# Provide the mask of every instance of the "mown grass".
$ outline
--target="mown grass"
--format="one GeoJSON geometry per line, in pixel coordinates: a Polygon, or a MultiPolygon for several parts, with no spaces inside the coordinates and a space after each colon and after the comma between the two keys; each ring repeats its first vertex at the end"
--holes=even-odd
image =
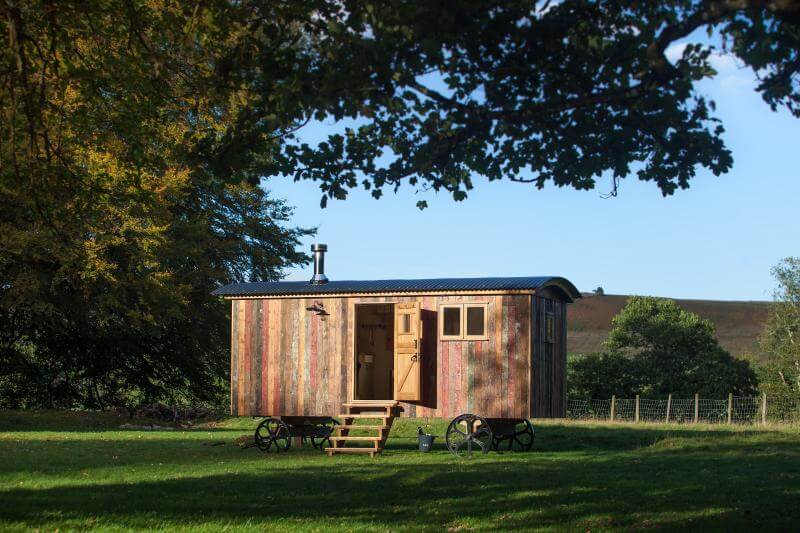
{"type": "MultiPolygon", "coordinates": [[[[800,513],[800,431],[784,428],[757,430],[750,428],[610,425],[538,423],[534,451],[529,453],[493,453],[462,461],[447,453],[440,441],[432,454],[417,453],[413,437],[418,421],[404,420],[395,426],[386,451],[380,457],[340,456],[329,458],[309,448],[268,456],[253,448],[242,450],[232,442],[255,427],[252,419],[233,419],[190,430],[155,431],[119,430],[124,417],[79,413],[0,413],[0,529],[134,529],[138,528],[379,531],[394,530],[602,530],[640,528],[795,529],[800,513]]],[[[433,433],[443,434],[444,421],[433,421],[433,433]]]]}

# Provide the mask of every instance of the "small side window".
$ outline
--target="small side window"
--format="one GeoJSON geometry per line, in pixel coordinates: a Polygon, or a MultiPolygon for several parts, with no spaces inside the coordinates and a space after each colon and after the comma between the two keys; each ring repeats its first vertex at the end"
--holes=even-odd
{"type": "Polygon", "coordinates": [[[461,330],[461,305],[454,305],[452,306],[441,306],[441,312],[442,316],[441,321],[441,339],[460,339],[462,335],[461,330]]]}
{"type": "Polygon", "coordinates": [[[555,343],[555,320],[554,313],[548,311],[545,315],[545,342],[550,343],[555,343]]]}
{"type": "Polygon", "coordinates": [[[411,314],[400,314],[400,334],[411,334],[411,314]]]}
{"type": "Polygon", "coordinates": [[[466,303],[464,304],[442,304],[439,309],[439,334],[441,340],[488,340],[487,330],[488,303],[466,303]]]}
{"type": "Polygon", "coordinates": [[[465,304],[465,339],[472,340],[487,340],[487,304],[465,304]]]}

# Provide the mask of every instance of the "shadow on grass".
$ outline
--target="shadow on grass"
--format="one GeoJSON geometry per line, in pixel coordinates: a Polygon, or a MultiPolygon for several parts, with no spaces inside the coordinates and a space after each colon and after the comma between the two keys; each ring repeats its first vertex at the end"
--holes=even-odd
{"type": "Polygon", "coordinates": [[[444,453],[441,441],[435,454],[417,454],[414,439],[391,439],[384,456],[373,459],[362,457],[325,458],[310,449],[266,456],[255,450],[236,450],[231,443],[218,447],[203,446],[204,439],[148,436],[144,439],[63,440],[25,441],[25,450],[16,449],[13,441],[1,441],[3,472],[23,472],[33,464],[44,470],[51,481],[63,473],[119,466],[118,477],[92,484],[77,475],[59,482],[70,484],[35,489],[10,487],[0,490],[0,519],[36,527],[95,524],[122,527],[150,527],[237,524],[331,528],[342,527],[385,529],[500,528],[513,531],[535,527],[627,528],[656,526],[722,529],[751,527],[760,524],[784,530],[796,525],[796,503],[800,494],[800,447],[788,436],[757,432],[551,425],[540,427],[534,451],[527,453],[492,453],[464,462],[444,453]],[[148,480],[125,479],[132,472],[146,472],[148,480]],[[163,472],[171,479],[152,480],[153,473],[163,472]]]}
{"type": "Polygon", "coordinates": [[[11,488],[0,492],[3,503],[0,517],[32,526],[46,526],[54,516],[69,523],[97,517],[99,522],[130,527],[151,527],[157,524],[199,525],[212,523],[273,524],[286,523],[327,528],[342,524],[380,529],[475,526],[480,528],[499,527],[506,530],[573,525],[584,527],[647,527],[739,528],[759,522],[775,527],[794,527],[798,470],[787,471],[787,466],[798,461],[798,450],[787,443],[779,450],[784,453],[759,454],[756,446],[726,446],[722,453],[714,455],[688,451],[680,455],[658,453],[601,460],[537,461],[535,454],[518,455],[511,461],[481,459],[470,462],[444,459],[423,464],[395,464],[389,456],[373,460],[357,457],[336,458],[325,463],[298,465],[265,461],[263,470],[154,481],[32,489],[11,488]]]}
{"type": "MultiPolygon", "coordinates": [[[[275,460],[282,461],[294,458],[323,458],[323,452],[307,445],[280,455],[265,454],[254,448],[241,449],[234,440],[243,435],[249,443],[250,430],[222,428],[167,432],[139,430],[89,433],[91,437],[83,439],[69,431],[69,437],[59,438],[57,433],[43,438],[24,437],[0,439],[0,473],[8,474],[30,472],[61,474],[96,468],[145,467],[160,464],[182,467],[216,463],[220,461],[237,462],[263,461],[268,465],[275,460]],[[17,460],[7,460],[16,453],[21,457],[17,460]]],[[[486,456],[534,462],[541,455],[576,454],[590,456],[614,455],[646,448],[661,447],[662,453],[669,453],[672,440],[678,443],[677,454],[688,448],[720,453],[727,448],[729,440],[754,436],[767,440],[772,434],[766,431],[745,431],[664,429],[639,427],[562,425],[550,424],[537,429],[534,445],[530,452],[491,452],[486,456]]],[[[413,454],[405,459],[425,461],[426,454],[419,454],[416,436],[393,434],[386,443],[386,451],[413,454]]],[[[433,449],[454,461],[458,460],[446,453],[444,435],[438,434],[433,449]]],[[[778,440],[789,438],[778,432],[778,440]]],[[[741,444],[736,443],[733,449],[741,449],[741,444]]]]}

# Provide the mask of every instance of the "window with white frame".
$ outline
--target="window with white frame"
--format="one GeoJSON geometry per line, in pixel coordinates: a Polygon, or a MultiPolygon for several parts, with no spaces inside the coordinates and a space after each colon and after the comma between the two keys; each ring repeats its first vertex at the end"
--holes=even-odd
{"type": "Polygon", "coordinates": [[[448,303],[439,305],[439,340],[488,340],[488,303],[482,302],[471,302],[469,303],[448,303]]]}

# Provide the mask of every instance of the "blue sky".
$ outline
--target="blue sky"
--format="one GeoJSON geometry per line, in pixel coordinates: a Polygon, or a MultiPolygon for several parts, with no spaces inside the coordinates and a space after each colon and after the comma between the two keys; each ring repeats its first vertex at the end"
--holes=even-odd
{"type": "MultiPolygon", "coordinates": [[[[579,191],[551,186],[539,191],[530,185],[479,181],[467,200],[456,204],[447,194],[417,193],[410,186],[376,200],[363,190],[353,191],[346,201],[330,201],[326,210],[319,207],[320,192],[316,184],[275,177],[265,181],[265,187],[297,208],[291,223],[318,229],[318,236],[303,243],[305,251],[315,241],[330,245],[325,268],[330,279],[372,279],[472,276],[562,275],[584,292],[602,286],[609,294],[642,294],[684,298],[731,300],[770,300],[774,284],[769,271],[783,256],[800,255],[800,206],[800,122],[784,111],[772,112],[754,91],[754,75],[729,56],[715,55],[712,60],[720,75],[701,84],[701,91],[717,102],[717,113],[726,128],[725,139],[734,156],[734,168],[721,178],[701,170],[689,188],[664,199],[655,185],[638,181],[634,176],[623,180],[618,198],[600,198],[611,186],[602,180],[594,191],[579,191]],[[414,204],[424,197],[430,206],[421,212],[414,204]]],[[[287,270],[287,280],[304,280],[312,276],[308,267],[287,270]]],[[[331,125],[317,124],[304,133],[307,140],[318,139],[331,125]]],[[[681,51],[678,45],[669,51],[673,56],[681,51]]]]}

